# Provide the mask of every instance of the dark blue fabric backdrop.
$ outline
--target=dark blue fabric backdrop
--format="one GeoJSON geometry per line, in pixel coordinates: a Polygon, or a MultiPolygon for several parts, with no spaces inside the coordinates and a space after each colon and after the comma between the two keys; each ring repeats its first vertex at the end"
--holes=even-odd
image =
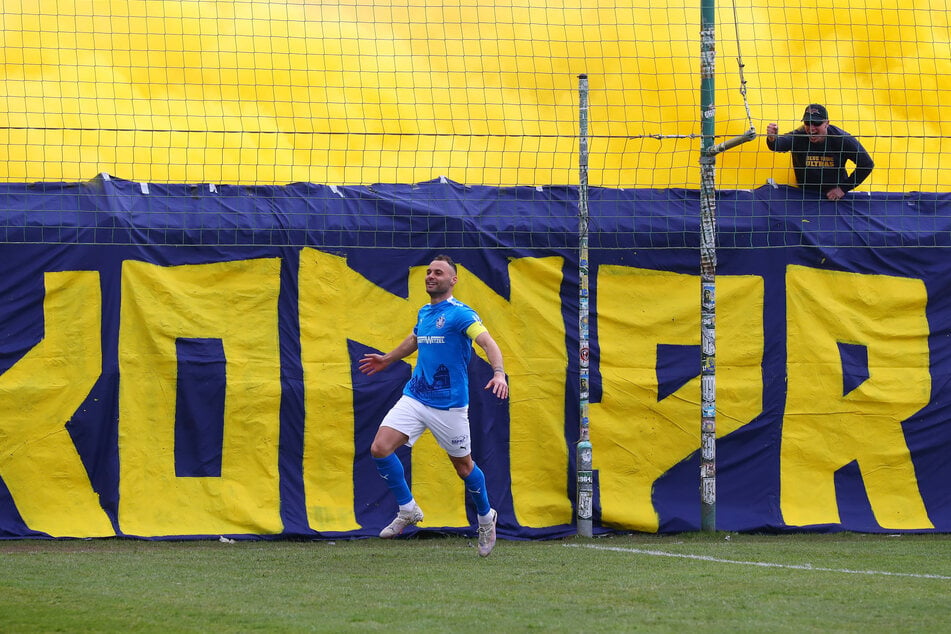
{"type": "MultiPolygon", "coordinates": [[[[117,448],[120,275],[123,261],[139,260],[164,266],[281,257],[281,512],[285,535],[316,535],[306,524],[300,471],[303,406],[296,280],[301,247],[310,247],[346,257],[350,267],[386,291],[406,297],[408,267],[425,265],[435,253],[448,252],[504,298],[510,290],[506,263],[513,258],[559,256],[565,260],[561,299],[567,333],[565,441],[570,448],[577,439],[577,191],[569,187],[469,187],[449,182],[333,188],[304,183],[270,187],[142,184],[101,177],[85,183],[0,184],[0,378],[43,338],[43,273],[59,271],[97,271],[101,279],[103,372],[81,409],[68,422],[67,428],[108,517],[118,526],[119,473],[117,448]]],[[[785,402],[786,359],[784,278],[788,266],[922,279],[928,294],[927,318],[930,328],[931,403],[903,424],[923,501],[936,531],[951,531],[951,392],[944,389],[951,372],[951,273],[946,263],[951,243],[951,195],[928,193],[853,193],[838,204],[815,199],[791,187],[753,189],[718,194],[718,275],[756,275],[764,279],[766,344],[763,361],[763,411],[756,419],[718,442],[718,527],[724,530],[782,530],[787,528],[777,508],[779,436],[785,402]]],[[[691,190],[614,190],[594,188],[589,193],[593,308],[597,310],[597,268],[608,264],[696,275],[699,271],[699,193],[691,190]]],[[[224,384],[221,343],[213,339],[179,341],[181,373],[214,386],[215,402],[179,387],[180,416],[191,421],[188,434],[211,434],[207,444],[192,442],[193,454],[181,456],[182,475],[220,475],[221,419],[202,411],[221,412],[224,384]]],[[[699,459],[695,452],[657,481],[653,494],[661,531],[697,530],[699,523],[697,484],[699,459]]],[[[843,522],[815,529],[883,530],[872,516],[858,470],[847,466],[835,475],[843,522]]],[[[377,421],[408,375],[408,366],[370,384],[359,372],[353,376],[355,418],[377,421]]],[[[659,352],[657,374],[667,394],[699,372],[697,348],[659,352]]],[[[43,535],[25,524],[5,484],[0,460],[0,537],[43,535]]],[[[841,348],[847,392],[867,378],[867,352],[855,345],[841,348]]],[[[387,494],[364,455],[357,454],[355,497],[381,498],[387,494]]],[[[511,507],[508,453],[500,446],[490,478],[503,507],[511,507]]],[[[501,535],[512,538],[546,538],[572,534],[571,525],[523,528],[508,522],[501,535]]],[[[360,506],[361,529],[350,536],[373,536],[391,509],[360,506]]],[[[601,399],[597,315],[592,319],[592,403],[601,399]]],[[[358,425],[356,447],[367,447],[375,428],[358,425]]],[[[24,449],[6,445],[0,421],[0,453],[24,449]]],[[[573,498],[572,473],[566,473],[565,496],[573,498]]],[[[351,356],[358,357],[368,348],[351,341],[351,356]]],[[[475,400],[471,415],[477,420],[484,402],[475,400]]],[[[507,435],[493,432],[482,440],[490,444],[507,435]]]]}

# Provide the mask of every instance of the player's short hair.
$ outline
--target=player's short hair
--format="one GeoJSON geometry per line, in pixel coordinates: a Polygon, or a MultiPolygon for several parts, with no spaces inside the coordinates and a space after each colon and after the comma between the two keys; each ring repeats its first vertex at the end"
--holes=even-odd
{"type": "Polygon", "coordinates": [[[433,257],[432,261],[441,261],[445,262],[449,265],[452,270],[453,274],[457,274],[457,269],[456,264],[450,256],[442,254],[433,257]]]}

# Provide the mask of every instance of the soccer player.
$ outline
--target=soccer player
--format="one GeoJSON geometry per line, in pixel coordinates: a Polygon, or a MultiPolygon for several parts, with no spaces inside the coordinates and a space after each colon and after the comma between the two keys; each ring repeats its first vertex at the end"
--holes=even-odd
{"type": "Polygon", "coordinates": [[[831,200],[840,200],[847,192],[861,184],[872,172],[874,163],[870,155],[855,137],[838,127],[830,124],[826,108],[819,104],[810,104],[805,110],[802,120],[803,125],[785,135],[778,135],[777,123],[768,123],[766,146],[774,152],[792,152],[792,161],[797,182],[801,188],[815,191],[831,200]],[[845,168],[847,160],[855,164],[854,170],[850,175],[845,168]]]}
{"type": "Polygon", "coordinates": [[[485,387],[501,400],[508,397],[508,389],[501,350],[473,309],[454,298],[452,292],[458,280],[456,265],[449,256],[437,255],[426,270],[425,283],[431,302],[420,308],[413,332],[388,354],[366,353],[359,363],[360,372],[371,376],[418,350],[417,363],[400,399],[383,419],[371,446],[370,451],[379,472],[396,498],[399,508],[396,518],[379,533],[382,539],[392,538],[423,519],[423,513],[414,499],[406,480],[402,464],[394,452],[402,445],[411,446],[427,428],[431,431],[439,444],[447,453],[476,507],[479,525],[478,532],[479,554],[484,557],[490,554],[496,542],[497,511],[490,506],[484,474],[471,457],[471,442],[468,415],[468,366],[474,341],[484,350],[493,370],[493,376],[485,387]]]}

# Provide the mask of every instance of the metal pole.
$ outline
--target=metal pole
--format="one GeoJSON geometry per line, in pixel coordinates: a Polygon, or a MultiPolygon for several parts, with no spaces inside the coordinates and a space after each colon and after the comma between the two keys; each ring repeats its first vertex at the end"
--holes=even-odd
{"type": "Polygon", "coordinates": [[[588,406],[589,402],[589,331],[588,226],[589,217],[588,208],[588,79],[586,73],[579,76],[580,111],[579,158],[579,362],[580,385],[579,396],[580,422],[580,433],[576,451],[577,515],[576,521],[578,536],[591,537],[593,533],[592,521],[593,513],[593,474],[592,447],[589,436],[588,406]]]}
{"type": "Polygon", "coordinates": [[[716,529],[716,436],[715,336],[716,214],[715,167],[715,152],[711,151],[715,138],[715,100],[714,81],[715,57],[715,0],[701,0],[701,106],[702,128],[700,208],[701,302],[701,382],[700,476],[701,531],[713,533],[716,529]]]}

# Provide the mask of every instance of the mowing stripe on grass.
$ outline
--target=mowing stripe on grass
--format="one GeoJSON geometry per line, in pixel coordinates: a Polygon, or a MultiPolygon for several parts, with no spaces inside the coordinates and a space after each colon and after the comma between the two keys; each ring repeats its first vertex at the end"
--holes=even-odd
{"type": "Polygon", "coordinates": [[[720,563],[775,568],[841,573],[848,574],[904,577],[928,579],[951,580],[951,576],[932,574],[903,573],[871,570],[858,570],[815,567],[809,564],[785,564],[724,559],[710,556],[675,553],[653,550],[602,546],[590,544],[564,544],[568,547],[585,548],[607,551],[621,552],[654,556],[688,559],[720,563]]]}

